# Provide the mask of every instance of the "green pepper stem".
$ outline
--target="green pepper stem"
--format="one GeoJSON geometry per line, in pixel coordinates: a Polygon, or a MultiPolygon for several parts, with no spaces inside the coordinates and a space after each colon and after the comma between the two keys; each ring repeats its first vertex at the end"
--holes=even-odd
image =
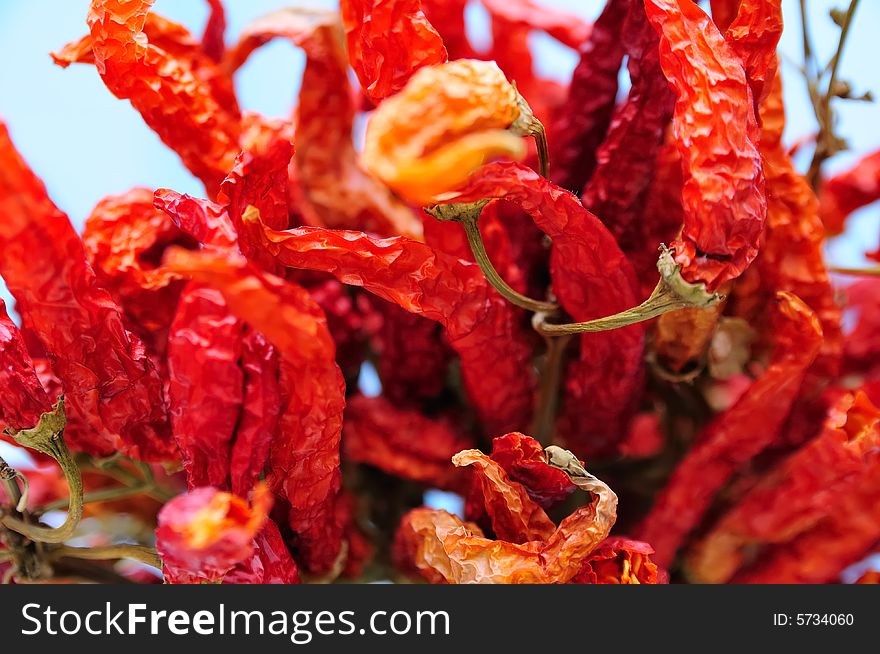
{"type": "Polygon", "coordinates": [[[67,517],[64,523],[57,528],[53,528],[30,524],[12,515],[4,515],[0,521],[3,526],[20,534],[33,541],[49,543],[60,543],[72,537],[82,517],[83,509],[83,487],[81,474],[63,439],[63,432],[66,422],[63,399],[59,399],[51,412],[44,413],[35,428],[19,431],[7,431],[18,444],[38,451],[55,459],[61,468],[68,483],[70,499],[67,517]]]}
{"type": "Polygon", "coordinates": [[[146,546],[131,544],[120,544],[116,545],[86,548],[72,547],[63,545],[51,550],[52,558],[56,560],[63,557],[90,560],[132,559],[161,570],[161,561],[155,549],[146,546]]]}
{"type": "Polygon", "coordinates": [[[547,336],[559,336],[578,333],[606,331],[620,328],[645,321],[671,311],[689,307],[707,308],[722,298],[716,293],[708,293],[703,284],[694,284],[687,282],[681,277],[680,268],[674,261],[672,254],[665,246],[661,246],[661,254],[657,265],[661,275],[660,280],[648,299],[639,305],[616,314],[588,321],[564,324],[548,323],[546,314],[536,314],[533,320],[533,326],[541,334],[547,336]]]}
{"type": "Polygon", "coordinates": [[[549,147],[545,128],[541,122],[535,115],[525,99],[517,90],[517,103],[520,113],[510,128],[513,132],[522,136],[531,136],[535,141],[537,151],[540,175],[545,178],[549,178],[549,147]]]}
{"type": "MultiPolygon", "coordinates": [[[[149,489],[148,484],[142,484],[133,486],[117,487],[90,492],[83,495],[83,504],[110,501],[127,498],[133,496],[146,493],[149,489]]],[[[69,499],[63,498],[40,507],[40,512],[44,513],[56,510],[66,510],[69,506],[69,499]]]]}
{"type": "Polygon", "coordinates": [[[482,200],[474,203],[444,204],[425,209],[426,212],[441,221],[452,221],[460,223],[464,229],[474,258],[487,280],[497,292],[514,305],[532,312],[554,313],[559,308],[555,304],[532,299],[516,291],[502,278],[493,265],[485,249],[478,223],[479,217],[488,200],[482,200]]]}
{"type": "Polygon", "coordinates": [[[880,267],[866,268],[833,267],[829,268],[829,272],[846,275],[855,276],[859,276],[876,277],[880,276],[880,267]]]}

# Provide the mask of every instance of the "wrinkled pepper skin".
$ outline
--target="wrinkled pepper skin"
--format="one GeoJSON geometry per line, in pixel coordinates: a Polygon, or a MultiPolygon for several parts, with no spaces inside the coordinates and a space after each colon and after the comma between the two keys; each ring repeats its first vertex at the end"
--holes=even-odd
{"type": "Polygon", "coordinates": [[[122,312],[106,290],[99,286],[82,244],[67,216],[52,203],[43,186],[15,149],[4,126],[0,124],[0,209],[4,217],[4,228],[0,232],[0,273],[14,297],[26,328],[50,354],[52,366],[64,388],[69,421],[65,436],[74,447],[98,455],[121,451],[134,458],[152,462],[176,458],[161,381],[140,340],[125,329],[122,312]]]}
{"type": "MultiPolygon", "coordinates": [[[[213,196],[230,168],[237,153],[241,128],[239,111],[229,87],[204,76],[195,66],[193,61],[179,57],[157,45],[150,43],[144,34],[145,21],[155,0],[93,0],[87,19],[91,36],[95,65],[108,89],[118,98],[128,100],[166,144],[178,153],[189,170],[204,183],[209,195],[213,196]]],[[[218,71],[215,77],[223,79],[218,71]]]]}
{"type": "Polygon", "coordinates": [[[7,429],[20,430],[36,426],[42,414],[51,410],[51,402],[37,375],[32,361],[18,327],[10,318],[7,312],[5,303],[0,299],[0,388],[4,389],[0,396],[0,431],[7,429]]]}
{"type": "Polygon", "coordinates": [[[682,196],[685,220],[681,236],[674,244],[677,262],[682,265],[682,274],[687,281],[704,283],[710,292],[725,282],[737,278],[756,256],[767,213],[761,160],[757,147],[759,136],[752,95],[742,62],[703,10],[689,0],[644,0],[648,18],[660,37],[660,64],[677,97],[673,119],[673,131],[681,156],[685,178],[682,196]]]}
{"type": "Polygon", "coordinates": [[[268,479],[274,492],[290,504],[289,523],[295,533],[299,557],[306,569],[321,573],[332,567],[342,547],[343,526],[336,520],[336,505],[340,488],[339,452],[345,389],[341,372],[335,360],[335,348],[322,311],[303,288],[260,271],[240,258],[206,252],[192,253],[179,249],[169,253],[165,261],[171,269],[220,290],[232,314],[245,319],[274,345],[280,356],[281,410],[277,434],[272,442],[269,459],[268,479]]]}
{"type": "Polygon", "coordinates": [[[439,322],[445,329],[451,347],[460,356],[465,385],[488,433],[526,427],[533,407],[536,379],[531,364],[531,346],[519,322],[515,309],[494,292],[476,265],[438,253],[426,245],[401,237],[378,239],[363,233],[302,227],[283,232],[264,228],[267,250],[284,266],[330,272],[344,283],[359,286],[409,311],[439,322]]]}
{"type": "Polygon", "coordinates": [[[399,91],[417,69],[447,61],[448,55],[440,36],[422,12],[420,0],[342,0],[340,6],[344,23],[350,63],[369,99],[378,102],[399,91]]]}

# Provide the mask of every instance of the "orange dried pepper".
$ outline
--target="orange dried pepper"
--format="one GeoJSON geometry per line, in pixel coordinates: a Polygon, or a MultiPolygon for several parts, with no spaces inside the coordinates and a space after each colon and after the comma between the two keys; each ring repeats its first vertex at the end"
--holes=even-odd
{"type": "Polygon", "coordinates": [[[547,540],[555,530],[555,525],[540,506],[531,499],[525,487],[509,478],[504,468],[496,461],[477,450],[464,450],[454,456],[453,461],[456,467],[469,466],[473,469],[473,495],[478,495],[491,523],[496,538],[513,543],[522,543],[547,540]]]}
{"type": "MultiPolygon", "coordinates": [[[[575,485],[591,494],[592,501],[565,518],[545,540],[519,544],[485,538],[479,530],[442,510],[416,509],[405,517],[398,531],[395,543],[396,559],[405,570],[417,570],[429,580],[451,583],[566,583],[576,576],[583,564],[608,534],[616,518],[617,497],[606,485],[585,471],[571,453],[551,446],[547,451],[549,463],[565,471],[575,485]]],[[[457,464],[470,464],[474,457],[465,452],[452,459],[457,464]]]]}
{"type": "Polygon", "coordinates": [[[536,130],[533,117],[514,87],[494,63],[474,60],[460,60],[419,70],[399,94],[383,102],[369,120],[362,159],[364,166],[403,197],[416,204],[428,204],[438,195],[454,189],[490,157],[501,156],[520,158],[526,153],[520,135],[531,134],[536,130]]]}

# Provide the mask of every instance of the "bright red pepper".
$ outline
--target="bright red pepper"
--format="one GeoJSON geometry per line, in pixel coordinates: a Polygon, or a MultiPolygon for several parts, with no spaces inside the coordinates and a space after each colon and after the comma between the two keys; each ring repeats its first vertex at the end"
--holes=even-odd
{"type": "Polygon", "coordinates": [[[0,432],[6,429],[20,430],[36,426],[42,414],[51,410],[51,402],[36,374],[33,363],[18,328],[7,314],[5,302],[0,299],[0,387],[3,391],[0,395],[0,432]]]}
{"type": "Polygon", "coordinates": [[[340,4],[344,22],[350,62],[366,94],[373,102],[377,102],[399,91],[417,69],[446,61],[448,56],[441,37],[427,20],[421,9],[421,0],[342,0],[340,4]]]}
{"type": "Polygon", "coordinates": [[[67,217],[51,202],[44,187],[15,149],[4,126],[0,123],[0,206],[5,222],[0,234],[0,273],[16,300],[25,328],[40,341],[64,387],[69,419],[65,435],[71,445],[97,455],[121,451],[132,457],[150,461],[172,460],[176,456],[163,395],[162,383],[140,340],[125,329],[122,312],[106,290],[99,286],[79,238],[67,217]]]}
{"type": "Polygon", "coordinates": [[[270,450],[268,476],[274,492],[290,504],[289,523],[295,534],[300,559],[308,570],[318,572],[330,570],[340,552],[343,527],[336,519],[336,504],[340,486],[339,447],[345,391],[343,378],[335,360],[335,348],[322,311],[302,287],[264,273],[231,254],[193,253],[178,249],[169,253],[166,262],[171,269],[217,289],[222,293],[230,311],[259,331],[274,345],[281,358],[281,415],[277,433],[270,450]]]}
{"type": "Polygon", "coordinates": [[[682,274],[687,281],[704,283],[710,293],[726,281],[738,277],[756,256],[766,216],[766,204],[761,159],[757,149],[758,131],[752,96],[742,63],[707,15],[691,0],[644,0],[648,17],[660,37],[660,63],[677,96],[672,128],[682,160],[685,179],[682,195],[685,217],[682,235],[674,244],[677,262],[682,265],[682,274]]]}
{"type": "Polygon", "coordinates": [[[87,20],[90,31],[95,64],[105,84],[116,97],[129,100],[145,121],[180,156],[187,168],[203,182],[211,196],[215,194],[239,150],[240,114],[231,89],[231,80],[218,69],[211,70],[212,60],[202,53],[202,61],[161,48],[162,43],[151,43],[144,32],[147,16],[155,0],[93,0],[87,20]]]}

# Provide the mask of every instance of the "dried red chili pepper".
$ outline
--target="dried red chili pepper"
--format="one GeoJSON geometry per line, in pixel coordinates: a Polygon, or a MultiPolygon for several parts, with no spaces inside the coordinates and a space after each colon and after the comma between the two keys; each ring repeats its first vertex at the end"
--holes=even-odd
{"type": "Polygon", "coordinates": [[[326,571],[333,566],[341,547],[342,526],[336,519],[335,505],[340,487],[339,447],[344,401],[344,381],[335,360],[335,349],[322,312],[304,288],[264,273],[229,254],[195,253],[177,249],[165,257],[169,268],[220,290],[231,312],[257,329],[275,346],[281,358],[282,411],[278,431],[270,451],[268,477],[274,492],[290,504],[289,524],[296,534],[299,554],[306,568],[315,572],[326,571]]]}
{"type": "Polygon", "coordinates": [[[224,35],[226,27],[226,21],[225,10],[222,0],[207,0],[209,7],[209,14],[205,26],[201,40],[201,46],[206,55],[216,62],[222,61],[225,51],[224,35]]]}
{"type": "MultiPolygon", "coordinates": [[[[734,52],[742,62],[752,93],[756,114],[761,103],[769,92],[769,85],[777,74],[777,45],[782,34],[783,24],[781,0],[741,0],[735,18],[723,32],[725,41],[730,44],[734,52]]],[[[713,6],[713,17],[716,10],[713,6]]]]}
{"type": "Polygon", "coordinates": [[[820,191],[820,215],[826,231],[830,236],[843,232],[847,217],[858,209],[880,199],[880,149],[864,157],[850,168],[823,181],[820,191]]]}
{"type": "Polygon", "coordinates": [[[553,122],[552,139],[553,180],[560,186],[574,192],[580,192],[593,173],[596,152],[609,126],[618,91],[618,78],[625,51],[620,32],[632,0],[610,0],[594,24],[587,38],[580,47],[580,59],[573,73],[566,100],[558,109],[553,122]]]}
{"type": "Polygon", "coordinates": [[[154,195],[154,204],[168,215],[181,230],[202,244],[224,249],[235,249],[237,237],[236,230],[225,208],[221,205],[207,200],[196,198],[167,189],[158,189],[154,195]]]}
{"type": "Polygon", "coordinates": [[[7,314],[5,302],[0,299],[0,387],[3,391],[0,395],[0,432],[8,428],[19,430],[36,426],[42,414],[51,410],[51,403],[35,372],[33,363],[18,328],[7,314]]]}
{"type": "Polygon", "coordinates": [[[708,535],[699,543],[688,560],[688,572],[702,582],[717,583],[727,581],[751,559],[761,561],[757,547],[790,542],[836,512],[836,498],[854,492],[868,473],[876,474],[877,458],[875,452],[880,444],[880,411],[861,393],[845,395],[831,410],[819,435],[767,473],[757,485],[724,514],[708,535]]]}
{"type": "MultiPolygon", "coordinates": [[[[404,570],[416,570],[430,581],[453,583],[567,583],[579,572],[584,562],[606,537],[615,520],[617,498],[606,485],[585,471],[570,452],[552,447],[548,451],[548,463],[566,471],[574,484],[591,494],[592,501],[565,518],[546,540],[519,544],[485,538],[479,529],[442,510],[416,509],[404,517],[395,540],[395,559],[404,570]]],[[[473,460],[468,453],[461,453],[462,459],[457,455],[453,462],[468,464],[473,460]]]]}
{"type": "Polygon", "coordinates": [[[258,479],[267,462],[273,436],[276,432],[281,405],[278,377],[278,362],[275,350],[260,333],[245,327],[242,343],[242,353],[240,366],[244,374],[244,390],[241,415],[236,430],[235,440],[232,445],[230,465],[230,486],[233,492],[240,495],[250,491],[258,479]]]}
{"type": "Polygon", "coordinates": [[[407,311],[396,304],[376,298],[371,300],[375,312],[381,319],[381,324],[371,336],[370,344],[377,357],[376,367],[382,386],[383,395],[397,404],[418,405],[439,397],[446,386],[449,365],[454,353],[445,340],[442,326],[436,322],[407,311]]]}
{"type": "Polygon", "coordinates": [[[83,235],[83,244],[99,284],[108,290],[126,315],[126,327],[142,338],[147,345],[158,367],[163,368],[167,333],[173,319],[179,296],[185,282],[161,267],[161,259],[164,249],[174,244],[190,248],[196,245],[191,238],[178,229],[167,215],[154,207],[153,191],[143,188],[136,188],[118,196],[110,196],[100,201],[86,220],[83,235]]]}
{"type": "Polygon", "coordinates": [[[300,579],[297,567],[276,525],[271,519],[267,519],[263,528],[254,538],[254,553],[248,558],[240,562],[223,576],[223,584],[300,584],[300,579]]]}
{"type": "Polygon", "coordinates": [[[725,33],[738,14],[742,0],[710,0],[709,3],[713,20],[721,33],[725,33]]]}
{"type": "Polygon", "coordinates": [[[770,363],[763,375],[756,380],[734,406],[718,416],[706,427],[693,447],[678,465],[637,534],[639,539],[650,543],[656,549],[656,562],[665,567],[670,564],[683,541],[707,511],[716,493],[737,470],[774,441],[800,388],[804,376],[817,355],[822,342],[822,332],[817,318],[804,303],[792,294],[781,292],[777,294],[775,318],[776,346],[770,363]],[[757,421],[762,425],[760,431],[753,428],[757,421]]]}
{"type": "MultiPolygon", "coordinates": [[[[631,3],[619,32],[620,40],[628,57],[627,65],[631,86],[627,99],[615,109],[604,139],[595,151],[595,168],[586,185],[580,188],[583,205],[598,216],[614,236],[626,254],[639,254],[648,246],[652,246],[653,256],[659,243],[655,234],[657,218],[644,211],[648,191],[655,172],[656,160],[673,110],[674,98],[660,67],[658,38],[647,19],[642,2],[631,3]]],[[[655,257],[651,257],[639,277],[640,281],[655,279],[655,257]]]]}
{"type": "Polygon", "coordinates": [[[660,37],[660,59],[662,68],[677,96],[672,128],[682,159],[685,180],[682,196],[686,219],[681,236],[674,244],[676,260],[682,267],[682,275],[687,281],[704,283],[710,292],[726,281],[738,277],[755,257],[766,216],[761,160],[757,148],[758,134],[751,93],[742,64],[707,15],[693,2],[681,0],[645,0],[647,16],[660,37]]]}
{"type": "Polygon", "coordinates": [[[511,305],[494,293],[477,266],[442,254],[423,244],[401,237],[378,239],[362,233],[302,227],[281,232],[264,227],[265,249],[284,266],[330,272],[344,283],[359,286],[409,311],[439,322],[445,328],[450,345],[460,355],[465,385],[488,433],[522,428],[528,421],[534,397],[535,381],[531,363],[531,347],[511,305]]]}
{"type": "Polygon", "coordinates": [[[220,183],[230,169],[239,150],[240,114],[231,89],[231,80],[221,73],[205,72],[212,61],[202,53],[203,61],[181,58],[149,41],[144,31],[146,19],[154,0],[92,0],[87,21],[90,29],[95,64],[106,86],[118,98],[127,99],[165,143],[179,154],[187,168],[204,183],[210,196],[214,196],[220,183]]]}
{"type": "Polygon", "coordinates": [[[668,129],[666,139],[657,153],[654,165],[653,178],[648,188],[643,210],[644,216],[649,216],[651,220],[646,220],[643,235],[644,241],[639,248],[634,243],[628,252],[628,256],[635,270],[641,286],[643,296],[651,291],[655,284],[657,260],[657,243],[671,243],[679,233],[684,220],[684,213],[682,202],[683,174],[680,154],[668,129]]]}
{"type": "Polygon", "coordinates": [[[177,451],[171,438],[161,381],[145,352],[142,342],[123,327],[122,312],[105,289],[99,287],[81,242],[67,218],[49,199],[46,190],[15,149],[4,126],[0,123],[0,211],[6,220],[0,235],[0,273],[15,298],[25,327],[50,354],[54,371],[63,382],[70,420],[64,437],[74,446],[91,453],[106,454],[119,451],[138,459],[156,461],[173,459],[177,451]]]}
{"type": "MultiPolygon", "coordinates": [[[[204,42],[199,42],[186,27],[163,17],[153,12],[148,12],[145,17],[143,31],[149,42],[170,54],[181,59],[188,60],[200,77],[209,84],[213,84],[216,92],[234,97],[232,86],[229,80],[218,74],[212,55],[206,50],[204,42]]],[[[71,64],[95,64],[94,49],[94,39],[91,34],[87,34],[78,40],[67,44],[57,51],[50,54],[55,64],[65,68],[71,64]]],[[[217,30],[216,12],[212,10],[206,25],[206,33],[217,30]]],[[[208,4],[223,8],[219,0],[207,0],[208,4]]]]}
{"type": "MultiPolygon", "coordinates": [[[[280,409],[278,366],[275,350],[261,334],[243,325],[229,313],[223,298],[214,296],[215,303],[208,303],[211,309],[203,315],[189,316],[192,326],[185,325],[175,341],[180,344],[172,353],[172,360],[179,358],[182,369],[199,379],[206,367],[193,368],[189,340],[200,336],[202,344],[217,338],[216,352],[222,355],[210,363],[221,369],[207,384],[218,384],[228,392],[204,395],[200,391],[203,384],[192,386],[189,378],[171,381],[172,403],[175,395],[182,394],[187,398],[179,403],[188,407],[193,398],[188,396],[195,393],[201,400],[215,405],[211,411],[195,412],[183,410],[184,427],[192,426],[192,434],[203,433],[197,423],[216,421],[223,428],[214,436],[222,443],[232,438],[230,451],[209,451],[208,458],[221,456],[214,465],[229,472],[229,485],[234,492],[241,494],[249,491],[266,464],[271,441],[276,431],[280,409]],[[201,335],[196,328],[212,322],[224,327],[201,335]],[[231,360],[236,349],[240,349],[241,357],[233,366],[231,360]],[[229,397],[240,396],[240,411],[229,397]],[[236,384],[243,374],[243,392],[236,384]],[[230,420],[234,429],[234,439],[229,429],[230,420]]],[[[155,196],[155,203],[169,214],[177,225],[199,241],[224,252],[235,251],[235,229],[228,214],[221,206],[206,200],[200,200],[161,189],[155,196]]],[[[211,291],[202,287],[196,293],[211,296],[211,291]]]]}
{"type": "Polygon", "coordinates": [[[837,498],[833,511],[813,528],[798,536],[794,541],[775,548],[763,555],[756,565],[733,577],[730,583],[823,583],[836,580],[843,569],[857,562],[872,551],[880,537],[880,477],[877,470],[880,465],[874,452],[870,474],[861,477],[860,482],[849,492],[837,498]]]}
{"type": "Polygon", "coordinates": [[[420,0],[342,0],[340,6],[344,23],[350,63],[367,95],[373,102],[378,102],[398,92],[407,82],[417,69],[447,61],[448,55],[441,38],[422,12],[420,0]]]}
{"type": "Polygon", "coordinates": [[[620,537],[609,537],[599,545],[570,583],[581,584],[663,584],[668,582],[667,574],[652,561],[654,550],[649,544],[620,537]]]}
{"type": "Polygon", "coordinates": [[[569,476],[559,469],[548,464],[544,449],[538,441],[521,433],[513,432],[493,439],[490,457],[502,467],[512,480],[523,485],[527,491],[530,498],[544,508],[548,509],[561,502],[573,493],[576,489],[569,476]]]}
{"type": "Polygon", "coordinates": [[[191,282],[181,296],[169,337],[168,354],[169,378],[168,393],[173,434],[182,455],[189,488],[208,486],[227,489],[232,444],[243,407],[243,373],[238,364],[242,354],[242,323],[230,313],[222,294],[212,288],[191,282]]]}
{"type": "MultiPolygon", "coordinates": [[[[555,292],[566,311],[579,322],[625,310],[638,303],[635,280],[631,267],[612,236],[596,217],[584,208],[575,196],[561,189],[522,165],[511,163],[496,163],[485,166],[462,188],[446,197],[449,202],[466,203],[488,198],[502,199],[514,203],[532,217],[538,227],[553,239],[551,270],[555,292]]],[[[582,335],[580,360],[570,366],[566,382],[565,413],[557,432],[581,455],[607,453],[613,449],[615,440],[620,437],[641,386],[643,371],[643,327],[634,325],[622,329],[582,335]]]]}
{"type": "Polygon", "coordinates": [[[531,499],[525,487],[509,478],[505,470],[498,462],[476,450],[464,450],[454,456],[455,466],[469,466],[473,469],[472,489],[470,501],[478,500],[490,519],[492,528],[497,539],[518,544],[534,541],[544,541],[550,538],[556,527],[541,507],[531,499]]]}
{"type": "Polygon", "coordinates": [[[536,3],[531,0],[479,0],[492,17],[502,16],[509,24],[521,25],[531,30],[544,32],[563,44],[571,48],[578,48],[591,33],[591,26],[578,15],[567,13],[548,5],[536,3]]]}
{"type": "Polygon", "coordinates": [[[266,522],[273,498],[265,484],[254,488],[250,504],[240,497],[208,487],[199,488],[170,500],[159,513],[157,533],[157,548],[162,559],[166,580],[171,583],[217,582],[236,565],[250,558],[254,550],[254,538],[266,522]]]}
{"type": "Polygon", "coordinates": [[[421,0],[421,6],[423,12],[432,26],[438,31],[447,50],[449,59],[479,58],[468,38],[465,19],[465,10],[469,0],[421,0]]]}
{"type": "Polygon", "coordinates": [[[292,143],[293,127],[285,121],[272,122],[256,121],[242,139],[242,150],[235,159],[235,163],[222,183],[217,198],[219,203],[225,207],[238,235],[238,248],[245,256],[268,270],[273,271],[273,262],[261,252],[259,245],[261,236],[252,226],[244,222],[242,216],[249,207],[259,210],[267,223],[278,229],[285,229],[290,223],[288,208],[288,166],[294,151],[292,143]]]}
{"type": "Polygon", "coordinates": [[[823,376],[836,375],[843,345],[841,326],[841,308],[836,300],[822,252],[825,236],[818,214],[816,197],[808,182],[795,168],[782,142],[785,119],[780,75],[768,85],[767,95],[761,107],[762,126],[760,148],[764,163],[768,204],[767,221],[762,249],[752,270],[747,273],[748,279],[737,291],[738,312],[753,324],[760,324],[766,305],[776,290],[790,291],[801,298],[819,316],[824,336],[821,356],[817,362],[815,373],[823,376]]]}
{"type": "Polygon", "coordinates": [[[472,443],[446,420],[429,418],[415,410],[399,408],[383,397],[368,397],[356,395],[347,400],[343,433],[343,448],[346,461],[368,464],[392,475],[441,488],[457,489],[462,487],[462,475],[450,462],[451,457],[472,443]]]}
{"type": "Polygon", "coordinates": [[[336,228],[360,229],[384,236],[403,235],[420,238],[421,225],[412,210],[396,199],[390,191],[361,168],[352,140],[355,109],[353,96],[348,79],[345,56],[338,38],[338,13],[287,9],[272,13],[250,24],[241,35],[239,43],[229,54],[226,65],[231,71],[237,69],[255,49],[275,38],[285,38],[305,51],[306,61],[296,114],[295,155],[293,161],[296,191],[303,196],[297,202],[304,214],[303,219],[306,224],[336,228]]]}

